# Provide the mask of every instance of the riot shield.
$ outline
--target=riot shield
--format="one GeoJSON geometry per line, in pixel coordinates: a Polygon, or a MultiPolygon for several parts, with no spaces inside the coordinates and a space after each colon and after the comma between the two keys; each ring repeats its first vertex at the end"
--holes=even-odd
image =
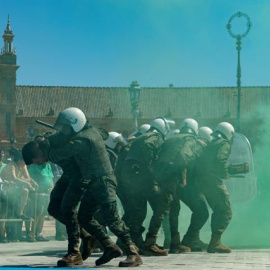
{"type": "Polygon", "coordinates": [[[242,203],[247,202],[253,199],[256,195],[257,191],[256,182],[257,180],[255,175],[252,151],[250,144],[248,140],[244,135],[239,133],[235,133],[234,136],[230,155],[228,160],[228,164],[236,165],[244,163],[249,163],[249,172],[244,174],[232,175],[229,179],[224,181],[226,185],[230,195],[230,200],[232,204],[238,203],[242,203]]]}

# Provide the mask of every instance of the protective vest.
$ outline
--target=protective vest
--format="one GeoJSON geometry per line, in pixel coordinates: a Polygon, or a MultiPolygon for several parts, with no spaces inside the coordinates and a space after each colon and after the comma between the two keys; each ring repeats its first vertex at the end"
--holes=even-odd
{"type": "Polygon", "coordinates": [[[196,149],[196,140],[194,136],[190,134],[177,134],[164,142],[158,153],[158,157],[157,162],[164,163],[169,163],[172,165],[176,166],[187,167],[191,160],[195,159],[196,149]]]}
{"type": "Polygon", "coordinates": [[[163,135],[157,132],[149,132],[142,135],[136,139],[134,140],[126,157],[126,161],[133,160],[140,163],[147,167],[151,164],[152,160],[156,158],[157,153],[161,145],[163,144],[164,140],[163,135]]]}
{"type": "Polygon", "coordinates": [[[231,147],[231,145],[229,141],[223,138],[218,138],[209,143],[208,145],[203,152],[201,156],[198,160],[197,167],[197,171],[196,173],[199,178],[207,178],[226,179],[229,177],[227,165],[227,161],[230,153],[231,147]]]}
{"type": "Polygon", "coordinates": [[[108,154],[106,150],[104,142],[98,130],[91,126],[89,126],[74,136],[71,140],[71,142],[77,143],[81,144],[81,151],[73,157],[79,165],[83,177],[88,178],[94,178],[102,176],[107,174],[113,172],[112,166],[111,166],[108,154]]]}
{"type": "MultiPolygon", "coordinates": [[[[62,177],[66,176],[70,178],[71,178],[71,175],[80,175],[79,167],[77,163],[75,162],[74,158],[69,158],[67,159],[63,159],[60,161],[56,162],[56,164],[62,168],[64,176],[62,177]]],[[[57,133],[49,136],[48,135],[48,139],[50,143],[51,147],[56,148],[60,147],[68,143],[69,143],[71,137],[67,135],[66,136],[62,134],[57,133]]]]}
{"type": "Polygon", "coordinates": [[[195,177],[196,173],[197,165],[202,154],[205,150],[209,142],[205,142],[199,139],[196,139],[196,158],[190,162],[190,163],[187,170],[187,175],[188,183],[194,182],[195,177]]]}
{"type": "Polygon", "coordinates": [[[65,135],[58,133],[54,133],[56,134],[53,134],[47,137],[48,141],[49,140],[51,147],[56,148],[60,147],[66,144],[70,141],[71,136],[65,135]]]}
{"type": "Polygon", "coordinates": [[[114,169],[115,174],[118,180],[120,179],[121,172],[125,162],[126,157],[130,149],[132,142],[130,142],[125,146],[123,147],[118,155],[117,164],[116,162],[116,167],[114,169]]]}

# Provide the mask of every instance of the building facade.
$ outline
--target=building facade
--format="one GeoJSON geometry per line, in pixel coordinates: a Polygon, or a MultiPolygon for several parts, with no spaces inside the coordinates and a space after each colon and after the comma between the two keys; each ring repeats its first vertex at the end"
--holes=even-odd
{"type": "MultiPolygon", "coordinates": [[[[4,45],[0,57],[0,140],[8,142],[13,135],[19,143],[24,143],[36,134],[41,133],[47,129],[35,123],[36,118],[52,124],[60,111],[68,107],[77,107],[83,110],[90,122],[97,126],[126,133],[130,132],[133,126],[130,99],[128,87],[76,87],[54,86],[24,86],[16,84],[16,74],[18,67],[13,42],[14,35],[8,20],[3,36],[4,45]]],[[[142,87],[140,92],[139,111],[139,124],[147,123],[157,116],[165,116],[175,119],[177,124],[183,119],[189,117],[195,118],[201,125],[207,125],[213,128],[219,121],[228,121],[234,124],[236,120],[237,92],[237,87],[205,87],[201,88],[183,87],[175,87],[171,85],[167,87],[142,87]]],[[[243,87],[241,99],[241,119],[244,131],[249,134],[250,123],[257,119],[256,123],[262,122],[266,116],[268,107],[270,103],[270,87],[255,87],[243,87]]]]}
{"type": "Polygon", "coordinates": [[[16,131],[16,72],[19,67],[16,62],[16,54],[13,45],[13,40],[14,36],[8,19],[7,25],[3,35],[4,46],[1,52],[0,59],[0,138],[9,138],[12,133],[16,131]]]}

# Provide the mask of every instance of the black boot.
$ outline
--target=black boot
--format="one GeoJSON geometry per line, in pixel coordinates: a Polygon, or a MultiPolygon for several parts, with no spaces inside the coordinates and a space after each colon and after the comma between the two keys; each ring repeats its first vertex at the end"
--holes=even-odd
{"type": "Polygon", "coordinates": [[[130,231],[131,240],[135,245],[137,247],[140,249],[143,249],[144,245],[143,235],[142,237],[142,235],[145,230],[144,226],[143,228],[142,226],[141,228],[134,231],[130,231]]]}
{"type": "Polygon", "coordinates": [[[59,267],[64,267],[77,265],[81,265],[83,264],[83,260],[80,253],[67,253],[62,259],[58,260],[57,265],[59,267]]]}
{"type": "Polygon", "coordinates": [[[98,259],[97,259],[95,263],[97,267],[98,266],[104,264],[108,262],[114,258],[121,256],[123,253],[121,249],[109,238],[104,238],[106,239],[100,240],[100,242],[104,248],[104,252],[102,256],[98,259]]]}
{"type": "Polygon", "coordinates": [[[221,235],[213,235],[213,233],[210,242],[208,246],[207,252],[210,253],[230,253],[231,251],[231,249],[227,246],[223,245],[221,242],[221,235]]]}
{"type": "Polygon", "coordinates": [[[183,245],[180,241],[180,237],[179,233],[173,236],[172,237],[170,248],[170,253],[175,254],[183,253],[185,252],[189,252],[192,250],[188,247],[183,245]]]}
{"type": "Polygon", "coordinates": [[[81,254],[79,250],[79,239],[74,239],[72,240],[73,241],[69,240],[68,247],[68,252],[62,259],[58,260],[57,265],[59,267],[64,267],[77,265],[81,265],[83,264],[83,260],[81,254]]]}
{"type": "Polygon", "coordinates": [[[140,249],[140,253],[141,255],[150,256],[167,256],[168,254],[168,252],[167,251],[162,249],[157,246],[156,241],[157,237],[156,236],[152,236],[147,234],[146,239],[144,244],[144,248],[141,250],[140,249]]]}
{"type": "Polygon", "coordinates": [[[140,256],[137,251],[138,248],[132,243],[131,243],[125,247],[126,255],[127,253],[127,258],[119,263],[119,267],[133,267],[138,266],[142,264],[142,260],[140,256]]]}
{"type": "Polygon", "coordinates": [[[86,260],[92,253],[97,241],[95,237],[88,233],[83,229],[80,230],[80,235],[81,241],[80,250],[82,257],[83,260],[86,260]]]}
{"type": "Polygon", "coordinates": [[[183,238],[183,239],[181,243],[185,246],[189,247],[190,248],[192,252],[202,252],[202,251],[207,249],[208,245],[202,242],[199,237],[199,234],[189,235],[191,234],[186,234],[183,238]]]}

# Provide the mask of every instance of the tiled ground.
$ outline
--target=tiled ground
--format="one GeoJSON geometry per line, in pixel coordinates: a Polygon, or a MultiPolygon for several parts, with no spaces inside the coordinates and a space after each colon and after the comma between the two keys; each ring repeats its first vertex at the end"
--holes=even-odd
{"type": "MultiPolygon", "coordinates": [[[[255,249],[253,250],[235,250],[230,254],[209,254],[204,252],[200,253],[189,253],[177,255],[171,255],[164,257],[143,257],[144,264],[140,267],[141,270],[146,269],[197,269],[201,270],[210,269],[233,269],[242,270],[255,269],[259,270],[270,269],[270,250],[262,249],[255,249]]],[[[49,241],[51,242],[25,243],[16,243],[0,244],[0,266],[9,267],[32,267],[30,268],[43,267],[50,268],[55,267],[56,261],[65,254],[66,246],[67,242],[49,241]]],[[[95,254],[85,262],[84,265],[78,268],[94,269],[95,261],[101,254],[95,254]]],[[[110,263],[99,268],[100,269],[118,269],[118,263],[122,258],[113,259],[110,263]]]]}

